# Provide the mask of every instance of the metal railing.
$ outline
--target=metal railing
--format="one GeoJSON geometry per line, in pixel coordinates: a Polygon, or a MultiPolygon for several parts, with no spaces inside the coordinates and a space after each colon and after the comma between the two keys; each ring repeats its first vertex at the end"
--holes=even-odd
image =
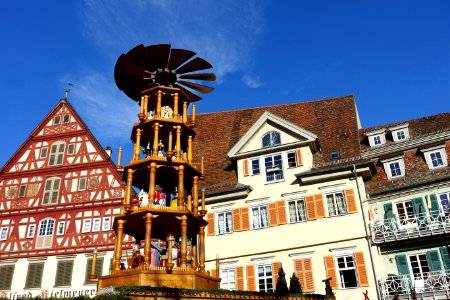
{"type": "Polygon", "coordinates": [[[381,290],[383,299],[393,299],[397,294],[400,299],[411,299],[412,295],[416,295],[416,299],[447,299],[450,295],[450,270],[436,271],[425,273],[421,276],[411,275],[393,275],[384,277],[380,279],[381,290]]]}
{"type": "Polygon", "coordinates": [[[417,214],[413,216],[405,217],[407,216],[402,217],[402,216],[382,221],[375,221],[370,225],[372,237],[374,243],[379,243],[416,238],[424,236],[436,235],[450,233],[450,213],[443,214],[431,211],[428,215],[427,213],[417,214]]]}

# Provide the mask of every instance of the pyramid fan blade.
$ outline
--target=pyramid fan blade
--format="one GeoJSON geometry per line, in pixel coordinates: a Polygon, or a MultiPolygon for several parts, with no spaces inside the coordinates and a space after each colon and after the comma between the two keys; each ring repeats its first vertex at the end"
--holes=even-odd
{"type": "Polygon", "coordinates": [[[115,66],[114,74],[116,83],[119,89],[123,90],[132,82],[141,82],[145,74],[145,69],[129,61],[128,57],[122,54],[119,58],[115,66]]]}
{"type": "Polygon", "coordinates": [[[186,86],[192,89],[200,92],[204,94],[211,92],[214,88],[198,84],[182,80],[177,81],[181,84],[186,86]]]}
{"type": "Polygon", "coordinates": [[[176,87],[183,91],[188,97],[191,102],[193,102],[197,101],[201,99],[202,98],[195,94],[183,87],[177,84],[174,84],[174,87],[176,87]]]}
{"type": "Polygon", "coordinates": [[[146,46],[142,53],[141,60],[141,65],[147,70],[152,72],[158,69],[162,69],[167,67],[171,46],[172,45],[166,44],[160,44],[158,45],[146,46]]]}
{"type": "Polygon", "coordinates": [[[190,72],[192,72],[200,70],[212,68],[212,65],[202,58],[196,57],[196,58],[190,61],[176,70],[177,75],[178,74],[182,74],[190,72]]]}
{"type": "Polygon", "coordinates": [[[196,54],[195,52],[189,50],[181,49],[172,49],[170,55],[170,57],[168,65],[168,69],[170,70],[174,70],[177,68],[196,54]]]}
{"type": "Polygon", "coordinates": [[[128,52],[126,55],[129,61],[139,64],[140,57],[142,52],[145,48],[144,45],[140,44],[129,51],[128,52]]]}
{"type": "Polygon", "coordinates": [[[198,74],[190,74],[180,75],[179,77],[182,79],[188,79],[199,80],[212,81],[216,80],[216,78],[215,74],[211,73],[202,73],[198,74]]]}

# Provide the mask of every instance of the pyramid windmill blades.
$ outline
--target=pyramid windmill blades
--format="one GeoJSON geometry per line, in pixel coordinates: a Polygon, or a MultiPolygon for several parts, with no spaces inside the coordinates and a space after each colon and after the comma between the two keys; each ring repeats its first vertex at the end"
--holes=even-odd
{"type": "Polygon", "coordinates": [[[180,75],[179,78],[182,79],[189,79],[198,80],[211,81],[215,81],[216,79],[216,78],[215,74],[211,73],[200,73],[198,74],[190,74],[180,75]]]}
{"type": "Polygon", "coordinates": [[[114,74],[116,83],[118,87],[122,90],[126,89],[130,84],[130,82],[137,82],[141,81],[145,73],[145,69],[141,66],[137,65],[130,61],[127,55],[122,54],[119,58],[115,66],[115,70],[114,74]]]}
{"type": "Polygon", "coordinates": [[[146,68],[146,70],[150,71],[154,71],[158,69],[163,69],[167,66],[169,58],[170,53],[171,45],[167,44],[160,44],[158,45],[154,45],[146,47],[142,54],[141,59],[141,65],[146,68]]]}
{"type": "Polygon", "coordinates": [[[182,74],[196,71],[201,70],[212,68],[212,65],[208,62],[201,58],[197,57],[195,58],[179,68],[176,71],[177,74],[182,74]]]}
{"type": "Polygon", "coordinates": [[[195,83],[190,82],[182,80],[177,81],[181,84],[186,86],[201,93],[205,94],[210,92],[215,89],[214,88],[202,85],[195,83]]]}
{"type": "Polygon", "coordinates": [[[130,62],[139,63],[140,58],[141,54],[145,48],[143,44],[141,44],[128,51],[128,54],[127,52],[126,56],[130,62]]]}
{"type": "Polygon", "coordinates": [[[195,52],[183,49],[171,49],[171,51],[168,65],[168,69],[170,70],[174,70],[191,58],[196,54],[195,52]]]}
{"type": "Polygon", "coordinates": [[[183,87],[177,84],[174,84],[174,86],[178,88],[184,92],[188,97],[191,102],[193,102],[197,101],[201,99],[202,98],[195,94],[183,87]]]}

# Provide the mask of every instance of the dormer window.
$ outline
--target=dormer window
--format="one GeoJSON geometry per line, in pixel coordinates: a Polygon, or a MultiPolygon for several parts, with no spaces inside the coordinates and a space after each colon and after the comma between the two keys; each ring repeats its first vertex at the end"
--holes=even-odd
{"type": "Polygon", "coordinates": [[[429,168],[430,169],[434,169],[447,166],[448,165],[448,161],[447,156],[445,149],[445,145],[442,145],[438,146],[425,149],[421,149],[424,154],[425,161],[426,161],[429,168]]]}
{"type": "Polygon", "coordinates": [[[394,127],[389,128],[390,132],[391,130],[393,141],[396,142],[400,142],[409,139],[409,135],[408,124],[401,124],[394,127]]]}
{"type": "Polygon", "coordinates": [[[282,181],[284,178],[283,173],[283,169],[282,158],[281,154],[275,154],[277,155],[269,156],[264,158],[265,164],[266,178],[266,183],[282,181]]]}
{"type": "Polygon", "coordinates": [[[366,134],[368,137],[369,141],[369,145],[372,147],[374,147],[382,145],[386,143],[385,133],[385,129],[383,128],[384,129],[374,130],[376,131],[367,132],[366,134]]]}
{"type": "Polygon", "coordinates": [[[262,138],[262,147],[268,147],[277,145],[281,144],[281,140],[280,133],[275,131],[273,131],[266,133],[262,138]]]}
{"type": "Polygon", "coordinates": [[[403,159],[403,157],[396,157],[388,159],[380,161],[382,162],[388,179],[392,179],[399,178],[405,176],[405,167],[403,159]]]}

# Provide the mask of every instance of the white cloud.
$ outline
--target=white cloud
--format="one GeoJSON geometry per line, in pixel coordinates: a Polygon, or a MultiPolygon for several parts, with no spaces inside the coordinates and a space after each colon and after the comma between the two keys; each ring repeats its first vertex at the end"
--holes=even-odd
{"type": "Polygon", "coordinates": [[[264,84],[261,80],[259,76],[252,76],[248,74],[245,74],[242,78],[242,80],[246,86],[250,87],[251,88],[258,88],[262,86],[264,86],[264,84]]]}

